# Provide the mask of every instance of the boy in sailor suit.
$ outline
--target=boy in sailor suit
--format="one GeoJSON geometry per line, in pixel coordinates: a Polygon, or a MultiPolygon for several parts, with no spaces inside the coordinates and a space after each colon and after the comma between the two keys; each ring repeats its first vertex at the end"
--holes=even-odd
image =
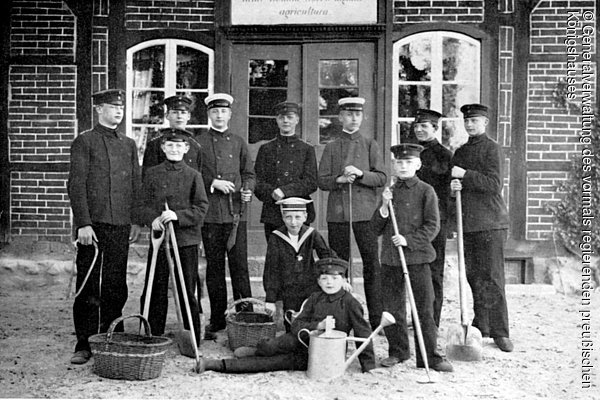
{"type": "MultiPolygon", "coordinates": [[[[269,312],[274,313],[276,308],[275,302],[279,300],[283,301],[283,309],[299,311],[304,300],[312,293],[319,290],[314,269],[313,249],[320,259],[332,257],[336,257],[335,253],[329,248],[320,233],[312,227],[303,225],[307,218],[307,204],[313,200],[293,197],[277,201],[280,206],[284,225],[272,232],[268,242],[263,279],[264,288],[266,293],[266,307],[269,312]]],[[[286,321],[286,331],[290,330],[286,321]]]]}

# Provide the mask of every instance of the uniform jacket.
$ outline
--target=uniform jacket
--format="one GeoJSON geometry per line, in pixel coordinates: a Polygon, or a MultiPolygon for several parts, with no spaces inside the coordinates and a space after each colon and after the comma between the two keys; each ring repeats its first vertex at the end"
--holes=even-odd
{"type": "Polygon", "coordinates": [[[329,191],[327,210],[327,222],[349,222],[349,196],[348,191],[349,185],[336,183],[336,178],[342,175],[345,167],[349,165],[353,165],[363,171],[363,177],[354,181],[352,185],[352,213],[353,222],[370,220],[377,203],[377,193],[376,188],[384,186],[387,178],[378,145],[375,140],[365,138],[358,132],[351,134],[343,132],[341,136],[326,145],[319,165],[318,182],[320,190],[329,191]]]}
{"type": "MultiPolygon", "coordinates": [[[[310,195],[317,190],[317,163],[314,148],[300,139],[297,135],[289,137],[279,135],[274,139],[264,144],[259,148],[255,164],[256,179],[257,181],[255,195],[263,204],[260,222],[275,225],[283,225],[280,208],[270,194],[276,189],[281,189],[286,197],[299,197],[310,200],[310,195]]],[[[307,220],[309,224],[314,221],[315,215],[313,203],[308,203],[307,208],[309,216],[307,220]]]]}
{"type": "MultiPolygon", "coordinates": [[[[163,135],[161,132],[160,134],[148,142],[144,154],[142,170],[142,176],[145,177],[146,171],[150,168],[159,164],[166,160],[165,154],[161,148],[161,143],[163,135]]],[[[188,140],[190,147],[189,151],[184,156],[183,161],[189,166],[200,172],[202,164],[200,146],[198,142],[191,136],[189,136],[188,140]]]]}
{"type": "MultiPolygon", "coordinates": [[[[291,333],[296,336],[301,329],[316,330],[318,324],[329,315],[335,317],[335,330],[341,331],[348,334],[353,329],[355,337],[366,338],[372,333],[369,323],[364,319],[364,313],[361,305],[358,300],[341,288],[339,292],[329,295],[320,290],[310,295],[303,307],[301,312],[292,323],[291,329],[291,333]]],[[[372,341],[358,357],[362,367],[363,372],[375,368],[375,359],[372,341]]]]}
{"type": "Polygon", "coordinates": [[[441,222],[447,220],[450,192],[450,164],[452,156],[452,152],[436,140],[438,139],[434,139],[426,142],[419,142],[424,148],[420,155],[422,166],[417,172],[417,176],[423,181],[431,185],[434,189],[438,198],[438,202],[441,222]]]}
{"type": "Polygon", "coordinates": [[[70,170],[68,182],[68,192],[74,217],[74,225],[78,228],[97,223],[119,225],[140,224],[139,218],[136,214],[139,204],[141,186],[140,171],[136,145],[134,141],[114,130],[99,124],[90,130],[82,133],[73,141],[71,147],[70,170]]]}
{"type": "MultiPolygon", "coordinates": [[[[392,188],[393,194],[393,204],[399,232],[407,240],[407,246],[403,247],[404,254],[408,265],[416,264],[429,263],[435,260],[436,254],[431,242],[436,236],[440,229],[439,214],[436,194],[433,187],[416,177],[405,180],[398,180],[392,188]]],[[[391,239],[394,234],[393,224],[390,219],[391,215],[387,218],[380,216],[379,205],[373,214],[372,223],[373,228],[378,235],[382,235],[381,264],[394,265],[401,265],[398,251],[391,239]]]]}
{"type": "Polygon", "coordinates": [[[477,136],[470,137],[466,144],[456,150],[452,159],[452,164],[467,170],[462,180],[462,212],[464,232],[473,232],[508,228],[509,223],[507,210],[502,196],[503,178],[503,160],[499,145],[485,134],[477,136]]]}
{"type": "Polygon", "coordinates": [[[201,243],[201,229],[208,207],[208,202],[201,174],[189,166],[183,161],[172,163],[164,160],[162,163],[147,170],[143,183],[143,204],[140,214],[145,224],[151,226],[153,220],[165,210],[165,200],[168,204],[169,208],[175,212],[178,219],[173,222],[178,247],[194,245],[201,243]]]}
{"type": "MultiPolygon", "coordinates": [[[[241,202],[240,191],[243,187],[253,191],[255,187],[255,175],[252,163],[245,140],[227,130],[222,133],[211,129],[196,137],[201,147],[202,166],[201,170],[209,203],[209,210],[205,219],[205,223],[233,223],[233,213],[239,213],[241,209],[241,202]],[[233,211],[229,205],[229,196],[217,190],[211,191],[211,185],[214,179],[228,180],[235,184],[235,193],[233,197],[233,211]]],[[[246,221],[246,213],[243,213],[241,220],[246,221]]]]}
{"type": "Polygon", "coordinates": [[[283,226],[273,232],[270,237],[268,243],[263,278],[263,282],[266,294],[266,302],[274,302],[282,299],[285,304],[299,299],[299,304],[312,293],[319,290],[317,283],[317,277],[314,270],[314,263],[313,250],[317,252],[318,258],[335,257],[335,253],[329,248],[321,235],[314,228],[303,225],[299,233],[298,245],[296,249],[289,238],[287,228],[283,226]]]}

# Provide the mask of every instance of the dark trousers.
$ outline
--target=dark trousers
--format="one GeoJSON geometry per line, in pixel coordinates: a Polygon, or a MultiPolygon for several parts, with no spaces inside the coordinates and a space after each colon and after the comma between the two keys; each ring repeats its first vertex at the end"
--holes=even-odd
{"type": "Polygon", "coordinates": [[[473,293],[474,307],[474,317],[472,325],[480,330],[483,335],[488,335],[493,338],[498,337],[509,337],[509,329],[508,314],[505,291],[504,258],[504,245],[506,238],[506,229],[464,233],[464,241],[465,259],[467,279],[473,293]]]}
{"type": "Polygon", "coordinates": [[[260,341],[257,346],[257,352],[255,357],[233,358],[223,359],[221,365],[213,369],[221,372],[238,373],[264,372],[282,370],[306,370],[308,363],[308,354],[306,350],[298,341],[295,335],[287,333],[274,338],[260,341]]]}
{"type": "MultiPolygon", "coordinates": [[[[388,350],[389,356],[394,356],[402,360],[410,359],[410,352],[406,314],[406,292],[404,275],[401,266],[394,266],[383,264],[382,269],[382,278],[384,309],[392,314],[396,320],[396,323],[384,328],[389,346],[388,350]]],[[[436,352],[437,345],[437,329],[433,317],[433,289],[429,264],[416,264],[408,266],[410,280],[425,345],[429,366],[436,365],[444,359],[436,352]]],[[[423,367],[424,363],[419,348],[416,328],[414,331],[414,338],[417,367],[423,367]]]]}
{"type": "MultiPolygon", "coordinates": [[[[359,221],[352,224],[353,233],[363,262],[363,274],[365,294],[367,305],[370,324],[373,330],[379,325],[383,308],[381,296],[381,267],[379,261],[379,253],[377,237],[371,227],[370,221],[359,221]]],[[[328,237],[329,245],[337,254],[340,258],[349,261],[349,246],[350,242],[349,231],[349,223],[330,223],[328,225],[328,237]]]]}
{"type": "Polygon", "coordinates": [[[283,224],[278,226],[274,225],[275,224],[264,223],[264,232],[266,241],[268,244],[269,238],[270,236],[273,231],[283,226],[283,224]]]}
{"type": "Polygon", "coordinates": [[[445,257],[447,234],[447,224],[445,220],[440,221],[440,230],[439,232],[432,242],[432,244],[436,252],[436,258],[430,265],[434,295],[433,311],[434,319],[436,326],[439,327],[443,302],[443,287],[444,279],[445,257]]]}
{"type": "Polygon", "coordinates": [[[225,314],[227,307],[227,290],[225,268],[225,256],[227,256],[232,285],[233,299],[235,300],[252,296],[248,270],[246,221],[240,221],[237,231],[236,242],[231,250],[227,250],[227,240],[234,224],[204,224],[202,231],[203,242],[207,261],[206,280],[211,310],[210,323],[213,329],[222,329],[226,327],[225,314]]]}
{"type": "MultiPolygon", "coordinates": [[[[84,288],[74,302],[73,309],[74,324],[77,338],[75,351],[90,350],[88,339],[91,335],[107,332],[111,322],[122,316],[122,310],[127,300],[128,294],[127,279],[127,260],[128,256],[130,225],[120,226],[104,224],[93,224],[92,227],[98,240],[98,255],[95,263],[92,267],[95,250],[93,245],[85,246],[78,244],[76,263],[77,272],[76,287],[78,292],[90,268],[93,269],[84,288]]],[[[115,331],[123,331],[122,323],[116,327],[115,331]]]]}
{"type": "MultiPolygon", "coordinates": [[[[152,335],[164,335],[165,327],[168,309],[168,290],[170,273],[165,249],[162,246],[159,250],[155,270],[154,279],[152,287],[148,319],[151,329],[152,335]]],[[[197,344],[200,344],[200,319],[201,307],[196,297],[196,290],[198,283],[198,245],[190,245],[192,246],[178,247],[183,273],[183,278],[186,288],[187,298],[189,303],[197,344]]],[[[171,249],[171,255],[174,265],[175,278],[179,295],[179,301],[184,324],[184,328],[190,330],[189,326],[183,291],[179,282],[179,276],[176,265],[176,259],[171,249]]],[[[153,249],[151,243],[149,253],[146,271],[146,275],[144,287],[140,302],[141,302],[141,312],[143,313],[150,271],[151,257],[153,249]]]]}

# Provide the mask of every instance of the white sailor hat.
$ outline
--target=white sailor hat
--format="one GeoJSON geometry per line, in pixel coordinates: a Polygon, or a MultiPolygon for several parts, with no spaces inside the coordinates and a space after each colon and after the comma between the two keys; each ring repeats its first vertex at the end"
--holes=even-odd
{"type": "Polygon", "coordinates": [[[215,93],[205,98],[204,102],[207,106],[208,109],[220,107],[230,108],[234,100],[232,96],[228,94],[224,93],[215,93]]]}
{"type": "Polygon", "coordinates": [[[365,102],[365,99],[360,97],[345,97],[347,98],[342,98],[338,100],[338,105],[340,110],[359,111],[363,111],[363,106],[365,102]]]}
{"type": "Polygon", "coordinates": [[[296,197],[292,197],[283,199],[277,201],[276,204],[279,205],[282,212],[287,211],[307,211],[307,204],[312,202],[312,199],[307,199],[296,197]]]}

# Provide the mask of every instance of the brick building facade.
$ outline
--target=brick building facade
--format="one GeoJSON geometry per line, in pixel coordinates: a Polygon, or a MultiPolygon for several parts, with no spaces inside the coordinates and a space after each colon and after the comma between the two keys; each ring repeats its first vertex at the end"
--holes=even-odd
{"type": "MultiPolygon", "coordinates": [[[[121,128],[137,141],[142,155],[146,141],[163,122],[152,106],[165,96],[183,91],[197,100],[197,113],[190,123],[199,135],[208,127],[201,99],[214,91],[228,91],[236,97],[232,129],[247,139],[252,152],[270,136],[271,119],[260,103],[283,96],[303,103],[303,136],[321,152],[335,113],[326,101],[341,93],[358,94],[368,99],[367,126],[384,149],[406,137],[411,111],[424,106],[440,110],[448,117],[441,136],[451,149],[464,141],[457,110],[461,101],[481,102],[491,106],[493,134],[506,154],[505,196],[511,215],[510,237],[513,243],[542,243],[551,237],[552,220],[544,205],[561,197],[553,187],[566,177],[570,158],[579,152],[578,132],[581,128],[581,112],[575,107],[585,95],[582,83],[588,78],[593,94],[598,81],[597,64],[596,2],[592,0],[356,0],[376,17],[366,22],[356,20],[356,15],[341,15],[339,23],[304,23],[297,15],[326,15],[339,7],[339,2],[325,1],[328,11],[317,8],[286,10],[291,17],[265,24],[259,11],[252,11],[256,22],[249,24],[235,14],[247,2],[231,0],[97,0],[86,2],[71,0],[12,0],[3,5],[0,128],[0,241],[70,241],[73,229],[66,186],[69,164],[69,145],[77,133],[90,128],[95,121],[89,95],[98,90],[115,87],[128,89],[127,116],[121,128]],[[555,100],[568,77],[574,78],[576,95],[569,108],[555,100]],[[569,71],[566,39],[576,32],[576,71],[569,71]],[[582,40],[584,26],[593,26],[592,45],[588,47],[582,40]],[[286,73],[285,84],[273,84],[277,69],[286,73]],[[591,78],[582,75],[582,63],[591,65],[591,78]],[[579,25],[569,32],[576,17],[579,25]]],[[[260,231],[257,210],[260,202],[256,201],[250,217],[250,230],[260,231]]],[[[257,236],[251,254],[262,254],[262,234],[257,236]]],[[[326,227],[321,214],[317,222],[319,229],[326,227]]],[[[324,194],[319,193],[314,200],[324,203],[324,194]]]]}

